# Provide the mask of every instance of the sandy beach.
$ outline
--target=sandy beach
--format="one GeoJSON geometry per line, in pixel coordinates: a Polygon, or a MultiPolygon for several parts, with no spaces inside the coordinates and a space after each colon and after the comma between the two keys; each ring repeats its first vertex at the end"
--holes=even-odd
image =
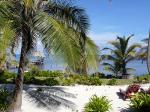
{"type": "MultiPolygon", "coordinates": [[[[25,88],[23,92],[23,98],[22,111],[25,112],[83,112],[85,103],[87,103],[88,102],[90,97],[95,94],[98,96],[107,96],[107,97],[110,101],[112,105],[112,108],[110,112],[127,112],[130,102],[129,100],[125,101],[124,101],[121,99],[119,97],[116,93],[120,91],[118,90],[121,89],[125,90],[127,87],[127,85],[121,86],[85,86],[81,85],[69,86],[53,86],[55,87],[41,86],[40,86],[31,85],[23,87],[25,88]],[[37,89],[37,88],[42,88],[38,90],[37,89]]],[[[150,86],[150,84],[142,84],[144,85],[140,85],[144,88],[149,88],[150,86]]]]}

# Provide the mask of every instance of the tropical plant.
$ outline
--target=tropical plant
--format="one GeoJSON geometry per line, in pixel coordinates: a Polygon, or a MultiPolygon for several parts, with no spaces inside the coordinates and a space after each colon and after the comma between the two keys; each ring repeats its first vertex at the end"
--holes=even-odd
{"type": "Polygon", "coordinates": [[[107,71],[111,72],[113,75],[118,76],[118,75],[120,72],[120,66],[117,62],[113,62],[115,63],[113,64],[106,62],[104,62],[102,65],[104,66],[104,70],[107,71]]]}
{"type": "Polygon", "coordinates": [[[135,95],[136,96],[131,99],[131,103],[130,107],[136,112],[149,112],[150,110],[150,95],[149,94],[139,93],[135,95]]]}
{"type": "Polygon", "coordinates": [[[136,59],[137,55],[137,48],[141,47],[140,46],[139,44],[135,44],[129,45],[129,41],[133,35],[130,36],[126,38],[127,37],[117,37],[117,40],[115,41],[110,42],[110,44],[114,47],[112,48],[104,48],[105,50],[107,49],[111,51],[111,54],[109,55],[105,55],[101,56],[105,59],[106,59],[112,63],[104,63],[105,66],[109,66],[107,67],[112,71],[116,73],[118,73],[118,71],[123,75],[121,76],[127,75],[129,71],[134,70],[133,68],[127,68],[127,64],[132,61],[136,59]],[[112,64],[114,65],[111,65],[112,64]]]}
{"type": "Polygon", "coordinates": [[[150,31],[149,33],[149,37],[143,40],[145,43],[145,44],[141,49],[139,53],[139,59],[142,59],[142,61],[147,61],[147,68],[150,75],[150,31]]]}
{"type": "Polygon", "coordinates": [[[112,86],[117,84],[117,80],[113,78],[114,79],[110,79],[107,84],[108,85],[112,85],[112,86]]]}
{"type": "Polygon", "coordinates": [[[84,112],[108,112],[111,108],[111,106],[110,102],[105,96],[99,97],[95,95],[93,95],[90,99],[90,101],[86,104],[84,108],[84,112]]]}
{"type": "Polygon", "coordinates": [[[5,112],[9,106],[9,99],[10,95],[7,89],[5,88],[1,88],[0,91],[0,110],[1,112],[5,112]]]}
{"type": "Polygon", "coordinates": [[[145,43],[144,44],[139,51],[139,56],[138,56],[141,61],[142,59],[142,62],[147,60],[148,46],[148,38],[144,39],[141,41],[145,43]]]}
{"type": "MultiPolygon", "coordinates": [[[[89,57],[92,55],[92,59],[96,59],[97,55],[97,50],[91,50],[96,47],[92,41],[87,37],[87,34],[89,26],[87,16],[84,10],[78,7],[72,5],[65,1],[49,0],[51,1],[43,0],[0,0],[0,27],[4,27],[6,22],[10,27],[15,34],[11,39],[12,48],[15,48],[17,43],[21,41],[21,48],[20,59],[17,78],[16,79],[16,84],[14,93],[14,97],[9,110],[20,111],[21,107],[21,100],[23,85],[23,79],[24,73],[25,63],[27,59],[27,55],[34,47],[38,38],[42,41],[44,46],[50,54],[52,52],[56,54],[59,58],[63,58],[63,59],[73,71],[76,71],[77,66],[84,62],[87,67],[89,57]],[[85,55],[89,52],[89,56],[85,55]],[[89,46],[89,40],[91,44],[89,46]]],[[[82,67],[80,68],[86,68],[82,67]]]]}
{"type": "Polygon", "coordinates": [[[6,54],[7,56],[6,48],[8,48],[9,44],[9,43],[11,40],[10,39],[14,34],[12,30],[11,30],[9,25],[5,25],[5,26],[1,28],[0,26],[0,34],[1,32],[0,39],[0,44],[1,42],[0,47],[1,51],[0,52],[0,70],[1,72],[5,70],[3,69],[7,68],[5,67],[6,61],[6,54]]]}

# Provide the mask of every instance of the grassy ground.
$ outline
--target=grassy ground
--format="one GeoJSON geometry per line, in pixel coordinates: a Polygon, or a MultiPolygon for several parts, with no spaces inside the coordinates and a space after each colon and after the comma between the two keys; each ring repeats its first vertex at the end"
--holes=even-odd
{"type": "MultiPolygon", "coordinates": [[[[135,79],[116,79],[116,85],[129,85],[134,83],[135,81],[135,79]]],[[[112,79],[99,79],[101,80],[103,85],[107,85],[108,81],[112,79]]]]}

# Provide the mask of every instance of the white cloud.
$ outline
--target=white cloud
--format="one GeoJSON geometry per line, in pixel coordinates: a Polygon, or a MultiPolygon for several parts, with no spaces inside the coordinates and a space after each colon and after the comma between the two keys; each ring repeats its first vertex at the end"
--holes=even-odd
{"type": "MultiPolygon", "coordinates": [[[[111,46],[107,43],[114,40],[115,40],[117,36],[126,36],[126,37],[131,35],[132,34],[125,35],[121,33],[117,32],[104,32],[102,33],[97,34],[93,33],[90,33],[89,35],[92,40],[99,46],[102,47],[100,48],[111,46]]],[[[132,37],[134,38],[131,38],[130,43],[130,44],[137,43],[141,43],[141,40],[145,38],[147,36],[144,34],[137,34],[132,37]]]]}
{"type": "Polygon", "coordinates": [[[98,34],[93,33],[89,34],[90,37],[97,45],[102,47],[107,45],[109,41],[115,40],[117,35],[120,35],[120,33],[112,32],[106,32],[98,34]]]}

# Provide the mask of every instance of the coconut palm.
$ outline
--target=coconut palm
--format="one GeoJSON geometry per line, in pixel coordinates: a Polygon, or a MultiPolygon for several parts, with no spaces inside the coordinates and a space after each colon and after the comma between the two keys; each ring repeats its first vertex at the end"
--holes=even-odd
{"type": "Polygon", "coordinates": [[[120,68],[121,67],[117,65],[119,64],[115,63],[115,61],[116,60],[111,60],[114,61],[113,63],[104,62],[102,65],[104,66],[104,70],[112,73],[114,76],[118,76],[119,74],[120,68]]]}
{"type": "Polygon", "coordinates": [[[145,43],[144,46],[142,46],[139,52],[139,59],[143,61],[142,62],[147,60],[148,46],[148,38],[144,39],[141,41],[145,43]]]}
{"type": "MultiPolygon", "coordinates": [[[[18,40],[21,40],[21,50],[20,59],[17,78],[16,79],[14,95],[10,108],[11,111],[20,111],[21,107],[22,97],[23,81],[23,77],[25,65],[26,57],[30,52],[36,43],[37,38],[40,38],[44,46],[50,54],[52,50],[56,55],[64,60],[72,70],[76,71],[77,66],[79,66],[79,63],[84,63],[80,65],[84,65],[86,67],[80,67],[86,69],[88,60],[91,55],[93,60],[96,59],[96,50],[95,52],[91,49],[97,49],[93,42],[89,38],[88,40],[87,34],[89,26],[87,16],[84,10],[78,7],[72,5],[64,1],[50,0],[0,0],[0,20],[7,24],[8,22],[15,34],[15,36],[12,36],[11,41],[13,48],[15,47],[18,40]],[[87,53],[90,54],[87,57],[87,53]]],[[[5,25],[0,23],[0,28],[5,25]]],[[[95,60],[94,62],[93,64],[95,64],[95,60]]]]}
{"type": "Polygon", "coordinates": [[[0,44],[1,42],[0,47],[1,51],[0,52],[0,72],[4,72],[3,71],[6,67],[5,68],[6,60],[6,54],[7,56],[6,48],[10,47],[9,46],[10,38],[15,34],[13,32],[8,25],[4,25],[6,26],[2,28],[0,28],[1,35],[0,33],[0,44]]]}
{"type": "Polygon", "coordinates": [[[110,42],[110,44],[114,47],[112,48],[106,48],[104,49],[108,49],[112,52],[110,53],[112,54],[103,56],[104,57],[110,61],[114,64],[114,67],[118,67],[115,69],[119,70],[122,75],[122,76],[127,75],[129,70],[132,70],[132,68],[127,68],[127,64],[132,61],[135,60],[136,54],[137,51],[135,50],[141,46],[139,44],[135,44],[129,45],[129,41],[130,39],[133,35],[130,36],[126,38],[127,37],[117,37],[117,41],[110,42]]]}
{"type": "Polygon", "coordinates": [[[139,52],[138,58],[141,60],[143,61],[141,62],[146,61],[147,63],[147,67],[149,74],[150,72],[150,51],[149,53],[150,49],[149,51],[150,47],[150,44],[149,46],[150,40],[150,34],[149,32],[149,37],[143,40],[141,40],[145,43],[144,47],[143,45],[139,52]]]}

